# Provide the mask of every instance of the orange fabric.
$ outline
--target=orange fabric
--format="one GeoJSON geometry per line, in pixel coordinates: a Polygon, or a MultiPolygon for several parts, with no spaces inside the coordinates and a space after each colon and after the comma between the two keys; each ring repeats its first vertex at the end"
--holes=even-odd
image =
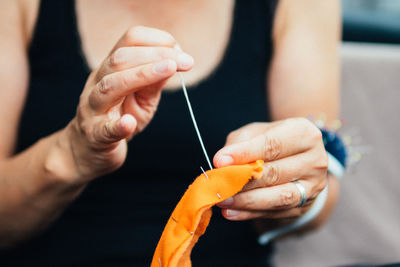
{"type": "Polygon", "coordinates": [[[211,218],[212,212],[211,207],[217,203],[222,201],[238,193],[251,178],[260,178],[263,168],[263,161],[259,160],[251,164],[230,166],[212,170],[206,172],[207,176],[203,174],[198,177],[189,187],[177,205],[167,223],[157,246],[152,262],[151,267],[187,267],[191,266],[190,256],[192,249],[199,238],[205,231],[211,218]]]}

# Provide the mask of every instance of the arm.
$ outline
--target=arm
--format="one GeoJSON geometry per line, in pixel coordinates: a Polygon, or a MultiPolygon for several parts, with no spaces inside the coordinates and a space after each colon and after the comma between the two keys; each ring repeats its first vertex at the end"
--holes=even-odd
{"type": "Polygon", "coordinates": [[[0,2],[0,55],[2,59],[0,63],[0,79],[2,86],[0,90],[0,133],[2,137],[0,141],[0,248],[12,246],[44,229],[61,214],[64,208],[80,194],[88,182],[104,174],[115,170],[123,164],[127,151],[127,140],[142,130],[150,121],[157,107],[163,85],[177,70],[186,71],[192,67],[193,59],[174,48],[176,42],[170,34],[159,30],[142,27],[136,27],[129,29],[102,63],[89,77],[81,95],[76,117],[64,128],[53,134],[40,140],[22,153],[12,155],[16,140],[19,116],[22,110],[29,81],[27,56],[28,36],[23,25],[26,19],[22,14],[19,1],[6,0],[0,2]]]}
{"type": "Polygon", "coordinates": [[[51,201],[50,192],[46,189],[46,184],[51,183],[57,184],[57,190],[63,190],[57,182],[56,175],[49,175],[44,168],[47,153],[54,142],[54,136],[35,145],[25,152],[16,156],[12,156],[16,140],[19,117],[21,113],[27,89],[28,79],[28,64],[26,54],[26,40],[21,9],[18,1],[10,0],[1,2],[0,13],[0,34],[1,38],[0,47],[0,53],[2,60],[0,66],[0,78],[2,85],[0,92],[1,103],[0,108],[0,132],[2,137],[0,143],[0,246],[4,246],[11,240],[19,240],[24,236],[28,224],[35,228],[39,227],[43,220],[51,220],[59,209],[67,202],[71,200],[79,189],[66,192],[63,196],[56,199],[48,210],[44,210],[43,205],[51,201]]]}
{"type": "Polygon", "coordinates": [[[339,7],[336,0],[323,1],[313,0],[282,0],[279,5],[275,20],[273,38],[275,49],[268,80],[270,105],[272,118],[277,121],[270,123],[255,123],[247,125],[233,132],[228,136],[226,146],[216,153],[214,160],[215,165],[221,167],[232,164],[244,164],[261,158],[265,161],[263,175],[260,179],[250,182],[235,196],[218,204],[222,209],[223,215],[230,220],[241,220],[256,219],[258,228],[261,232],[293,222],[309,210],[318,195],[329,182],[329,196],[323,210],[316,219],[309,224],[306,228],[315,228],[327,219],[333,208],[338,195],[338,185],[335,179],[327,178],[327,157],[322,140],[321,133],[316,126],[304,118],[311,114],[325,113],[329,120],[337,118],[339,106],[339,65],[337,51],[339,32],[339,7]],[[302,197],[300,191],[293,182],[295,180],[302,184],[306,192],[306,202],[304,206],[299,207],[302,197]]]}
{"type": "MultiPolygon", "coordinates": [[[[338,118],[340,106],[340,66],[338,50],[341,32],[340,2],[336,0],[321,1],[315,0],[281,0],[276,15],[273,37],[275,49],[268,82],[272,120],[280,120],[292,117],[306,117],[310,115],[317,117],[322,113],[326,115],[328,122],[338,118]]],[[[319,226],[329,217],[336,203],[339,191],[339,181],[330,174],[328,180],[329,188],[327,201],[319,216],[308,226],[311,228],[319,226]]]]}

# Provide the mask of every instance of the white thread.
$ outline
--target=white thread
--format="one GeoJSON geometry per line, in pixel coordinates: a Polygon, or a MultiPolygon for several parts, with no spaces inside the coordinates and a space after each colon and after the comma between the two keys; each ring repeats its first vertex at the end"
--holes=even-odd
{"type": "Polygon", "coordinates": [[[200,165],[200,168],[203,173],[208,180],[209,178],[208,176],[202,167],[200,165]]]}
{"type": "Polygon", "coordinates": [[[182,87],[185,97],[188,107],[193,123],[195,129],[202,149],[205,156],[210,169],[213,169],[207,153],[199,130],[197,124],[192,108],[188,95],[183,76],[181,72],[178,72],[178,74],[180,78],[182,86],[182,87]]]}

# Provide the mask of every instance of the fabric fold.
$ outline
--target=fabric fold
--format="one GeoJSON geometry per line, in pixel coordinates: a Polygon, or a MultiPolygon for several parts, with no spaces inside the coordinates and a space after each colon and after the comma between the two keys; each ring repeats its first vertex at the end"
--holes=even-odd
{"type": "Polygon", "coordinates": [[[222,201],[231,197],[237,193],[252,179],[257,179],[261,177],[264,163],[261,159],[253,163],[242,165],[236,165],[210,170],[196,178],[194,182],[190,185],[175,208],[166,225],[156,248],[151,265],[151,267],[187,267],[191,266],[190,254],[199,237],[204,234],[212,216],[212,206],[222,201]]]}

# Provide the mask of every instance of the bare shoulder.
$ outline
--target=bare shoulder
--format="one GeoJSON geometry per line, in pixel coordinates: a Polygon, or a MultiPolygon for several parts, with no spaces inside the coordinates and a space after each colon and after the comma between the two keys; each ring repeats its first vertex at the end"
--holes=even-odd
{"type": "Polygon", "coordinates": [[[273,31],[274,39],[280,39],[290,31],[304,30],[308,29],[309,32],[320,33],[330,33],[329,35],[325,35],[325,37],[331,37],[336,39],[340,37],[341,22],[340,7],[340,0],[326,0],[322,1],[318,0],[280,0],[277,9],[274,21],[274,27],[273,31]]]}
{"type": "Polygon", "coordinates": [[[26,45],[28,46],[32,37],[37,19],[39,11],[40,0],[18,0],[19,4],[20,13],[22,18],[22,22],[23,32],[25,37],[26,45]]]}
{"type": "Polygon", "coordinates": [[[0,125],[0,134],[2,138],[0,141],[0,157],[5,157],[11,154],[13,150],[18,126],[19,117],[22,110],[27,90],[29,77],[27,55],[27,51],[35,22],[35,9],[37,14],[39,0],[0,0],[0,59],[0,82],[2,85],[0,88],[0,121],[3,121],[0,125]]]}

